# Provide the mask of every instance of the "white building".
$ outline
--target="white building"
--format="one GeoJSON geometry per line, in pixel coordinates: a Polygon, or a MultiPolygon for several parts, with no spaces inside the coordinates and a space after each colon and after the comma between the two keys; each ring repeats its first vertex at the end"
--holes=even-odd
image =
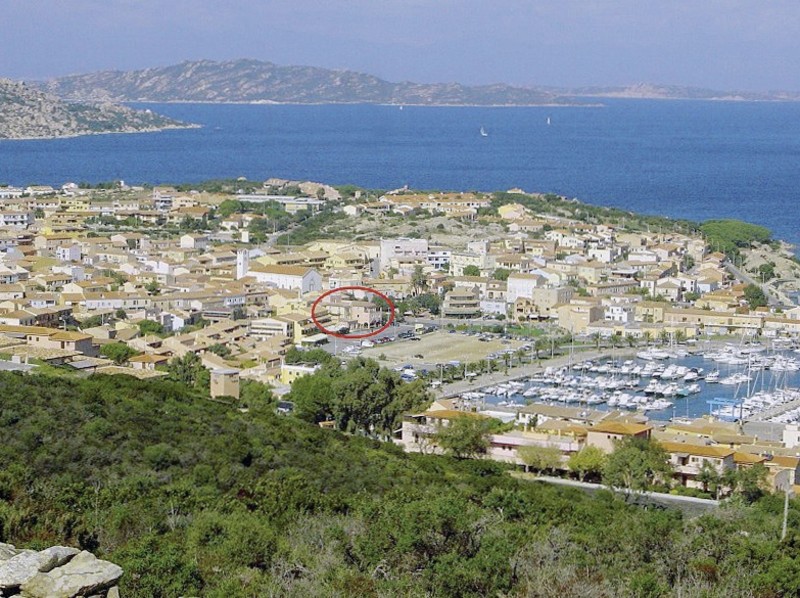
{"type": "Polygon", "coordinates": [[[297,290],[304,294],[308,292],[322,291],[322,278],[319,272],[312,268],[297,266],[269,265],[255,264],[250,266],[247,275],[253,277],[259,282],[283,289],[297,290]]]}
{"type": "Polygon", "coordinates": [[[428,253],[427,258],[427,263],[432,266],[436,270],[442,270],[448,267],[451,261],[451,251],[444,248],[439,247],[435,248],[431,248],[428,253]]]}
{"type": "Polygon", "coordinates": [[[180,237],[180,247],[184,249],[203,250],[207,248],[209,243],[207,235],[195,234],[188,233],[190,234],[185,234],[180,237]]]}
{"type": "Polygon", "coordinates": [[[250,268],[250,253],[247,249],[237,250],[236,265],[236,279],[238,280],[246,276],[250,268]]]}
{"type": "Polygon", "coordinates": [[[69,246],[61,246],[56,248],[55,253],[56,259],[63,262],[80,261],[82,253],[81,252],[81,247],[77,244],[73,244],[69,246]]]}
{"type": "Polygon", "coordinates": [[[424,239],[394,238],[396,239],[381,239],[380,244],[379,267],[380,271],[385,271],[389,266],[392,260],[396,258],[415,258],[426,262],[429,250],[428,241],[424,239]]]}
{"type": "Polygon", "coordinates": [[[515,273],[510,274],[507,280],[506,302],[510,303],[514,303],[517,298],[531,298],[533,294],[533,289],[544,286],[547,282],[545,278],[536,274],[515,273]]]}
{"type": "Polygon", "coordinates": [[[19,198],[23,195],[24,191],[20,188],[10,187],[0,187],[0,199],[14,199],[19,198]]]}
{"type": "Polygon", "coordinates": [[[32,212],[22,211],[0,211],[0,227],[13,228],[26,228],[35,221],[32,212]]]}

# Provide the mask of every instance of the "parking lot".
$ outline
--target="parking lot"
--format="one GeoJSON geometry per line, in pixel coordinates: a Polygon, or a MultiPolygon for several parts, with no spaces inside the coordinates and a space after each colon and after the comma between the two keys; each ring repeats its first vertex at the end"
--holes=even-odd
{"type": "Polygon", "coordinates": [[[365,349],[360,354],[377,360],[381,355],[385,357],[380,363],[389,367],[408,364],[420,368],[432,368],[437,364],[458,361],[462,363],[478,361],[486,358],[491,353],[496,353],[509,349],[516,349],[523,345],[522,341],[502,339],[492,335],[488,341],[481,341],[477,335],[467,335],[457,332],[450,333],[447,331],[440,330],[418,336],[419,340],[399,340],[365,349]]]}

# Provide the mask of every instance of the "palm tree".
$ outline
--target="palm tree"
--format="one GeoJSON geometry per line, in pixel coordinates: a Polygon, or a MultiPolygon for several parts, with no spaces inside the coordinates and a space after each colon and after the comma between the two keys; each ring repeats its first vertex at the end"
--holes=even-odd
{"type": "Polygon", "coordinates": [[[422,266],[418,264],[414,268],[411,279],[411,282],[416,294],[417,295],[421,294],[427,286],[428,282],[422,266]]]}
{"type": "Polygon", "coordinates": [[[629,334],[626,334],[625,338],[629,346],[630,347],[634,347],[636,343],[636,338],[631,333],[627,333],[629,334]]]}
{"type": "Polygon", "coordinates": [[[707,461],[704,461],[696,478],[698,482],[702,483],[704,492],[709,492],[716,497],[720,488],[721,477],[713,465],[707,461]]]}
{"type": "Polygon", "coordinates": [[[547,344],[546,340],[541,338],[536,338],[533,344],[536,356],[537,363],[541,361],[540,356],[540,351],[546,348],[547,344]]]}
{"type": "Polygon", "coordinates": [[[601,335],[597,332],[590,334],[590,338],[595,345],[596,349],[599,349],[601,341],[601,335]]]}

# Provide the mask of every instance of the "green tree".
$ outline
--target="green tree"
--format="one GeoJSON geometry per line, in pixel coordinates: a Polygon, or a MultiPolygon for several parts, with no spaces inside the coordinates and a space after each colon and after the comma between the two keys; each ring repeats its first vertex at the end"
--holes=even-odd
{"type": "Polygon", "coordinates": [[[449,420],[447,424],[443,424],[435,435],[434,440],[445,452],[459,459],[474,458],[485,454],[490,446],[489,437],[491,429],[490,419],[479,416],[465,413],[449,420]]]}
{"type": "Polygon", "coordinates": [[[414,268],[411,278],[411,282],[414,289],[416,295],[421,294],[428,285],[427,277],[423,269],[422,265],[417,264],[414,268]]]}
{"type": "Polygon", "coordinates": [[[272,224],[265,218],[253,218],[248,225],[248,231],[251,244],[252,243],[264,243],[267,239],[268,235],[272,232],[272,224]]]}
{"type": "Polygon", "coordinates": [[[754,464],[754,465],[737,470],[733,479],[734,483],[732,489],[734,494],[741,497],[746,503],[753,503],[766,494],[765,490],[769,473],[768,468],[762,464],[754,464]]]}
{"type": "Polygon", "coordinates": [[[153,280],[145,285],[145,289],[149,294],[154,295],[158,295],[160,292],[160,286],[157,281],[153,280]]]}
{"type": "Polygon", "coordinates": [[[138,322],[137,324],[142,335],[149,335],[153,334],[158,335],[164,333],[163,325],[155,321],[147,319],[145,319],[138,322]]]}
{"type": "Polygon", "coordinates": [[[271,403],[274,399],[271,387],[267,385],[254,380],[246,379],[240,380],[240,401],[242,405],[252,408],[271,403]]]}
{"type": "Polygon", "coordinates": [[[546,349],[548,345],[547,340],[540,337],[536,337],[533,342],[533,346],[535,353],[537,362],[541,361],[540,356],[540,352],[546,349]]]}
{"type": "Polygon", "coordinates": [[[115,311],[114,317],[119,320],[123,320],[127,319],[127,314],[125,310],[121,308],[120,308],[115,311]]]}
{"type": "Polygon", "coordinates": [[[594,446],[585,446],[582,450],[571,455],[567,463],[569,470],[577,475],[580,480],[584,480],[588,478],[599,478],[604,469],[606,461],[606,455],[602,450],[594,446]]]}
{"type": "Polygon", "coordinates": [[[128,361],[130,357],[137,354],[137,352],[126,344],[121,342],[116,342],[103,345],[100,349],[100,354],[120,365],[128,361]]]}
{"type": "Polygon", "coordinates": [[[628,437],[616,442],[614,450],[607,458],[603,471],[603,483],[611,487],[626,488],[638,491],[651,490],[655,484],[669,486],[672,470],[668,462],[668,453],[657,443],[648,439],[633,437],[628,437]]]}
{"type": "Polygon", "coordinates": [[[721,476],[715,467],[708,461],[704,460],[697,475],[697,481],[701,483],[704,492],[710,493],[716,497],[721,484],[721,476]]]}
{"type": "Polygon", "coordinates": [[[762,282],[766,282],[776,277],[775,268],[776,264],[773,262],[767,262],[759,266],[757,271],[760,278],[762,282]]]}
{"type": "Polygon", "coordinates": [[[300,377],[293,382],[290,393],[286,396],[287,400],[292,401],[295,405],[294,413],[296,417],[314,423],[333,420],[335,403],[332,391],[332,384],[333,380],[329,375],[315,374],[300,377]]]}
{"type": "Polygon", "coordinates": [[[167,366],[170,379],[182,383],[200,390],[208,390],[210,382],[210,375],[208,371],[202,364],[201,359],[195,354],[190,352],[181,357],[176,357],[171,360],[167,366]]]}
{"type": "Polygon", "coordinates": [[[736,220],[712,220],[703,223],[700,227],[712,249],[732,255],[737,254],[740,248],[750,247],[755,243],[768,243],[772,237],[770,231],[763,227],[736,220]]]}
{"type": "Polygon", "coordinates": [[[480,268],[478,266],[469,264],[463,268],[463,276],[480,276],[481,274],[480,268]]]}
{"type": "Polygon", "coordinates": [[[548,446],[526,446],[518,449],[518,455],[526,466],[538,471],[554,471],[561,468],[562,462],[562,452],[558,447],[548,446]]]}
{"type": "Polygon", "coordinates": [[[600,334],[596,332],[592,333],[589,337],[592,342],[595,346],[596,349],[599,349],[601,342],[602,338],[600,334]]]}
{"type": "Polygon", "coordinates": [[[242,213],[245,211],[244,206],[242,202],[235,200],[227,199],[221,202],[217,210],[217,214],[223,218],[226,218],[235,213],[242,213]]]}
{"type": "Polygon", "coordinates": [[[418,307],[429,312],[433,315],[437,315],[440,313],[441,305],[441,299],[438,295],[431,293],[424,293],[413,298],[411,302],[414,307],[418,307]]]}
{"type": "Polygon", "coordinates": [[[80,327],[83,329],[91,328],[95,327],[100,326],[104,323],[103,316],[99,315],[94,315],[84,320],[80,323],[80,327]]]}
{"type": "Polygon", "coordinates": [[[761,287],[754,284],[748,284],[744,290],[744,295],[745,299],[749,305],[750,309],[755,309],[759,307],[763,307],[768,305],[767,297],[761,287]]]}
{"type": "Polygon", "coordinates": [[[223,358],[227,358],[232,354],[231,349],[227,346],[220,343],[216,343],[208,347],[208,351],[223,358]]]}
{"type": "Polygon", "coordinates": [[[498,268],[494,270],[492,277],[496,280],[501,281],[507,281],[508,278],[511,272],[509,269],[503,268],[498,268]]]}

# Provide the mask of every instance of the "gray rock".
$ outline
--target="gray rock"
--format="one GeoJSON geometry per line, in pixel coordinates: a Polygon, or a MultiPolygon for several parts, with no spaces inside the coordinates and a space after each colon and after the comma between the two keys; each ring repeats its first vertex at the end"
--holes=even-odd
{"type": "Polygon", "coordinates": [[[82,551],[64,565],[45,573],[39,573],[22,584],[22,594],[30,598],[71,598],[78,595],[89,595],[114,586],[124,572],[120,567],[110,562],[98,559],[91,553],[82,551]]]}
{"type": "Polygon", "coordinates": [[[0,588],[4,590],[10,588],[18,587],[41,572],[46,572],[62,565],[79,552],[77,549],[59,546],[55,546],[39,552],[27,550],[17,551],[15,555],[8,559],[0,561],[0,588]]]}
{"type": "Polygon", "coordinates": [[[25,550],[7,560],[0,562],[0,589],[6,590],[6,589],[18,587],[23,583],[38,574],[40,567],[45,567],[50,563],[50,558],[48,555],[33,551],[25,550]]]}
{"type": "Polygon", "coordinates": [[[19,552],[13,545],[2,543],[0,543],[0,561],[3,561],[13,557],[19,552]]]}
{"type": "Polygon", "coordinates": [[[106,598],[120,598],[119,586],[115,586],[111,588],[110,588],[106,596],[106,598]]]}
{"type": "Polygon", "coordinates": [[[48,572],[55,568],[63,565],[80,552],[78,549],[72,547],[54,546],[39,552],[48,557],[47,563],[43,566],[39,567],[39,572],[48,572]]]}

